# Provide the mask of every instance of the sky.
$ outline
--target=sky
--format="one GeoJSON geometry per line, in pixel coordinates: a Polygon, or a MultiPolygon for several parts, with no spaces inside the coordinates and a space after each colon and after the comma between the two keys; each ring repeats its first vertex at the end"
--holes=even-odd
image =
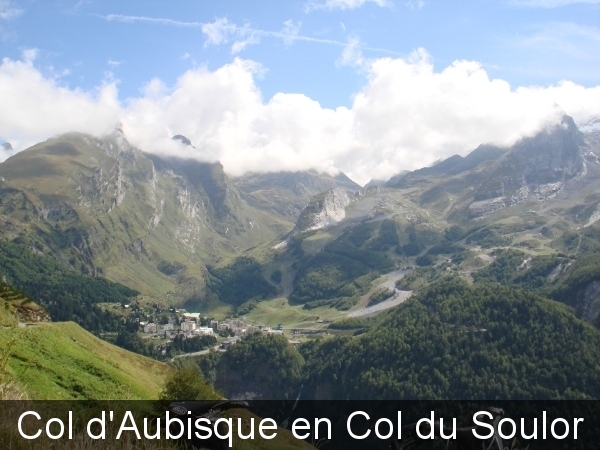
{"type": "Polygon", "coordinates": [[[0,0],[0,143],[9,141],[14,150],[0,149],[0,160],[60,133],[79,131],[101,136],[120,125],[129,141],[144,151],[162,154],[177,154],[208,161],[221,160],[227,173],[238,176],[247,171],[316,170],[334,173],[342,171],[362,185],[372,179],[386,179],[400,171],[417,169],[456,154],[465,155],[482,143],[509,145],[557,122],[566,112],[581,126],[600,115],[600,0],[374,0],[202,1],[23,0],[0,0]],[[195,146],[193,150],[170,138],[177,133],[187,136],[195,146]]]}

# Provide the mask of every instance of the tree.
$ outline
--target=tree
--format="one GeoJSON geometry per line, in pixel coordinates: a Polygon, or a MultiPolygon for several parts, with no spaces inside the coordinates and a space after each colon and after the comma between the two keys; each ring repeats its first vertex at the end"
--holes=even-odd
{"type": "Polygon", "coordinates": [[[222,398],[214,390],[210,385],[203,377],[198,367],[194,365],[189,365],[181,368],[167,377],[164,385],[159,395],[159,401],[164,404],[171,401],[186,400],[218,400],[222,398]]]}

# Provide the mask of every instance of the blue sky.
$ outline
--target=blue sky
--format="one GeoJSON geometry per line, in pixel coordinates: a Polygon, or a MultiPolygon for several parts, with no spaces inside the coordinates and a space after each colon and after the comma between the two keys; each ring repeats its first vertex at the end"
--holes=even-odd
{"type": "MultiPolygon", "coordinates": [[[[558,100],[573,94],[574,85],[582,100],[598,94],[600,82],[600,2],[559,0],[440,1],[374,0],[254,1],[188,1],[0,0],[0,48],[6,73],[5,88],[18,81],[9,77],[38,79],[31,92],[42,85],[54,103],[66,96],[88,104],[90,113],[105,120],[112,114],[122,121],[137,145],[146,145],[140,125],[141,103],[152,101],[153,110],[174,108],[166,104],[178,90],[193,89],[196,108],[185,113],[204,117],[210,105],[202,104],[202,92],[193,87],[219,73],[234,84],[239,96],[214,113],[224,117],[232,110],[238,125],[224,137],[207,137],[208,130],[195,123],[172,130],[178,114],[166,117],[163,110],[150,120],[164,125],[165,135],[172,131],[190,135],[201,143],[206,139],[204,159],[222,159],[233,174],[266,167],[270,170],[313,167],[324,170],[344,170],[363,182],[371,176],[386,177],[404,168],[415,168],[456,152],[463,154],[486,137],[477,133],[467,139],[446,135],[422,143],[408,133],[398,139],[395,131],[379,127],[398,128],[391,115],[381,117],[380,112],[410,106],[426,119],[440,106],[430,102],[431,109],[421,108],[426,103],[373,106],[387,97],[404,99],[411,94],[396,91],[395,83],[413,84],[428,79],[436,86],[420,88],[459,92],[484,73],[491,88],[494,80],[501,80],[511,93],[529,90],[505,110],[499,122],[527,97],[532,109],[519,134],[531,133],[549,115],[540,111],[553,94],[558,100]],[[265,109],[279,93],[287,95],[282,101],[298,123],[309,121],[287,136],[284,128],[269,137],[257,131],[258,124],[276,120],[265,109]],[[309,142],[299,142],[295,135],[313,127],[309,115],[329,116],[332,121],[309,142]],[[243,167],[225,161],[240,159],[240,152],[255,152],[259,146],[265,158],[295,161],[265,166],[242,157],[243,167]],[[331,144],[345,143],[320,159],[302,147],[324,140],[331,144]],[[441,86],[432,74],[440,74],[458,61],[476,65],[460,75],[447,75],[441,86]],[[360,106],[371,105],[369,130],[359,129],[360,106]],[[197,77],[184,88],[182,81],[186,74],[197,77]],[[419,72],[407,81],[407,66],[419,72]],[[571,82],[569,95],[558,84],[571,82]],[[385,94],[385,85],[396,93],[385,94]],[[247,109],[255,111],[245,118],[247,109]],[[245,128],[246,136],[237,136],[245,128]]],[[[43,127],[33,103],[30,122],[40,122],[40,133],[15,123],[0,129],[0,137],[22,147],[62,128],[43,127]]],[[[599,113],[591,106],[553,100],[581,122],[599,113]]],[[[514,141],[515,135],[507,130],[514,125],[508,120],[504,131],[489,125],[490,141],[514,141]]],[[[461,106],[457,93],[455,108],[447,110],[448,120],[464,115],[459,109],[479,109],[468,102],[461,106]]],[[[490,123],[494,120],[486,109],[468,120],[490,123]]],[[[497,92],[489,93],[491,102],[502,98],[497,92]]],[[[26,100],[14,98],[15,104],[28,105],[26,100]]],[[[477,82],[485,98],[488,89],[477,82]]],[[[73,114],[65,99],[65,114],[73,114]]]]}

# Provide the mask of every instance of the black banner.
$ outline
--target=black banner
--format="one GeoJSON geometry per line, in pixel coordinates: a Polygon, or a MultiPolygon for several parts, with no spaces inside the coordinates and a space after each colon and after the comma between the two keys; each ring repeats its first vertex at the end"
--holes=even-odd
{"type": "Polygon", "coordinates": [[[475,450],[484,449],[600,449],[600,401],[294,401],[287,401],[257,401],[241,402],[229,401],[165,403],[142,401],[0,401],[0,443],[7,449],[56,448],[90,449],[137,448],[147,449],[190,448],[263,450],[274,449],[393,449],[397,450],[410,448],[475,450]]]}

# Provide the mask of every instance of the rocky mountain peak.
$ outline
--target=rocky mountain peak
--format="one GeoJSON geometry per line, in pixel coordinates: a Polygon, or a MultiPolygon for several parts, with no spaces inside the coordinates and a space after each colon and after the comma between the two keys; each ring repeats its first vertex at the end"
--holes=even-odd
{"type": "Polygon", "coordinates": [[[2,144],[2,148],[7,151],[12,151],[13,149],[13,148],[10,142],[6,142],[2,144]]]}
{"type": "Polygon", "coordinates": [[[541,201],[547,201],[561,192],[567,182],[585,175],[587,169],[583,153],[585,142],[582,134],[577,128],[572,118],[565,115],[559,124],[549,127],[532,137],[524,138],[511,147],[507,153],[500,158],[487,178],[478,188],[473,202],[469,208],[471,218],[477,219],[482,218],[501,208],[518,204],[531,197],[541,201]]]}
{"type": "Polygon", "coordinates": [[[187,146],[191,146],[191,147],[195,148],[192,144],[190,140],[186,137],[182,135],[178,134],[174,136],[173,135],[172,140],[178,141],[187,146]]]}

